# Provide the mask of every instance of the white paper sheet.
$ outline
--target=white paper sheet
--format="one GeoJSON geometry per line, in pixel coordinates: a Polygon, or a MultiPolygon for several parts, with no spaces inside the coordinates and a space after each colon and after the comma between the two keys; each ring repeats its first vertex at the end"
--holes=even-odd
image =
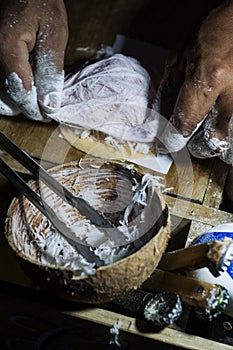
{"type": "Polygon", "coordinates": [[[171,166],[173,161],[170,155],[160,155],[160,154],[156,156],[152,156],[139,159],[131,159],[132,163],[134,163],[142,166],[148,169],[150,169],[158,172],[162,174],[167,174],[171,166]]]}

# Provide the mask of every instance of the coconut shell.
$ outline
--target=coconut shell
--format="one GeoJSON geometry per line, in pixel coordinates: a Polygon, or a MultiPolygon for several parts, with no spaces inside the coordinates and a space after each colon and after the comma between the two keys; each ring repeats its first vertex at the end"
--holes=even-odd
{"type": "MultiPolygon", "coordinates": [[[[25,223],[20,214],[20,208],[24,205],[24,213],[29,212],[33,225],[39,224],[42,214],[34,209],[32,210],[26,198],[23,195],[18,198],[14,198],[8,210],[6,225],[5,234],[10,246],[18,258],[22,268],[29,277],[47,291],[60,297],[74,301],[89,303],[98,303],[107,302],[132,289],[139,288],[146,279],[148,279],[157,266],[166,248],[170,235],[170,216],[162,196],[159,188],[155,188],[161,206],[162,212],[154,228],[153,237],[134,253],[108,265],[97,268],[95,273],[90,275],[78,275],[72,268],[68,267],[54,266],[42,264],[39,260],[40,254],[31,254],[30,258],[25,252],[24,244],[29,245],[28,240],[30,236],[30,225],[25,230],[25,223]],[[15,242],[15,231],[20,239],[15,242]],[[24,236],[26,231],[29,236],[24,236]]],[[[74,174],[73,170],[79,168],[79,162],[74,162],[49,170],[55,177],[58,172],[63,174],[64,179],[67,175],[70,168],[74,174]]],[[[99,187],[108,185],[108,191],[114,190],[116,180],[109,178],[108,181],[99,182],[99,187]]],[[[73,183],[74,180],[71,175],[71,181],[66,182],[59,179],[70,191],[72,189],[66,184],[73,183]]],[[[29,183],[32,188],[36,188],[37,184],[34,180],[29,183]]],[[[108,164],[111,168],[112,172],[115,168],[114,163],[108,164]]],[[[140,174],[133,175],[140,177],[140,174]]],[[[119,168],[117,164],[118,172],[119,168]]]]}

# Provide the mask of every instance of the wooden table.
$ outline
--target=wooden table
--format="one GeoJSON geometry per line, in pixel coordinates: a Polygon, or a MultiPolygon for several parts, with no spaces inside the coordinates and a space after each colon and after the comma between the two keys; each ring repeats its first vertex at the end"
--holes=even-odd
{"type": "MultiPolygon", "coordinates": [[[[173,250],[183,247],[196,237],[212,226],[222,223],[233,222],[233,214],[219,209],[223,198],[224,187],[229,166],[217,159],[201,160],[186,158],[187,162],[175,160],[167,175],[163,179],[167,189],[164,194],[165,199],[169,207],[171,213],[173,228],[168,249],[173,250]]],[[[145,338],[145,344],[159,343],[163,350],[162,344],[170,344],[172,350],[177,346],[187,349],[213,348],[224,349],[231,347],[203,337],[187,334],[187,327],[189,320],[189,308],[186,312],[180,323],[173,327],[167,327],[160,332],[143,331],[138,328],[137,320],[122,314],[96,307],[80,308],[74,310],[57,310],[61,318],[67,315],[82,323],[88,322],[89,327],[104,327],[106,333],[120,318],[122,322],[120,328],[123,334],[129,334],[126,338],[133,336],[145,338]]],[[[60,135],[59,127],[55,122],[43,124],[29,120],[22,116],[10,118],[1,117],[0,122],[0,129],[7,135],[20,147],[26,151],[47,168],[82,157],[86,155],[71,147],[60,135]]],[[[8,265],[0,273],[0,279],[15,284],[27,287],[35,292],[36,288],[20,269],[2,237],[0,243],[0,261],[1,266],[8,265]]],[[[17,171],[27,176],[27,171],[3,152],[2,157],[17,171]]],[[[11,299],[18,305],[19,301],[14,294],[11,299]]],[[[33,301],[24,301],[29,309],[33,301]]],[[[9,296],[4,295],[2,300],[9,300],[9,296]]],[[[35,304],[36,309],[41,307],[35,304]]]]}

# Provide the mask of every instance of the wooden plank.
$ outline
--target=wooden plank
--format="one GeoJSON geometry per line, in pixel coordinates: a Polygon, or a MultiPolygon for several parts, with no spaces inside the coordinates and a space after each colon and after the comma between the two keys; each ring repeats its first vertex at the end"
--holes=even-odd
{"type": "Polygon", "coordinates": [[[171,189],[167,192],[174,196],[181,198],[189,199],[195,202],[199,203],[203,203],[206,191],[208,184],[213,162],[213,159],[207,159],[203,160],[194,158],[189,156],[186,151],[183,156],[181,155],[174,161],[166,177],[166,187],[171,189]]]}
{"type": "Polygon", "coordinates": [[[159,331],[142,322],[138,323],[138,320],[121,314],[90,306],[73,305],[72,309],[65,309],[65,303],[55,308],[56,300],[52,300],[49,296],[42,295],[39,303],[39,296],[36,292],[32,294],[26,289],[21,289],[14,285],[14,289],[7,293],[7,288],[1,289],[0,321],[1,327],[0,332],[1,344],[5,348],[13,349],[20,344],[22,348],[39,348],[52,346],[53,348],[66,347],[73,349],[79,348],[84,349],[102,349],[108,347],[111,336],[110,329],[119,322],[119,342],[129,344],[130,348],[138,345],[147,349],[157,348],[161,349],[167,349],[169,343],[169,349],[176,348],[181,348],[193,350],[203,349],[207,350],[214,349],[225,350],[232,349],[229,345],[195,336],[176,330],[171,327],[167,327],[159,331]]]}
{"type": "MultiPolygon", "coordinates": [[[[65,139],[61,137],[58,124],[56,122],[44,123],[32,121],[23,116],[11,117],[13,118],[2,117],[0,120],[0,130],[4,132],[14,142],[21,148],[35,158],[39,160],[44,160],[43,165],[47,168],[73,160],[80,159],[84,154],[70,146],[70,145],[65,139]]],[[[23,173],[28,173],[24,168],[15,161],[8,155],[3,153],[2,155],[6,161],[8,161],[10,166],[16,170],[23,173]]]]}
{"type": "Polygon", "coordinates": [[[128,332],[168,344],[179,347],[192,350],[201,350],[199,349],[211,350],[215,349],[224,350],[232,349],[232,346],[227,345],[219,343],[214,341],[185,333],[169,327],[164,328],[159,332],[152,332],[145,333],[138,330],[136,323],[136,319],[110,311],[105,310],[98,308],[92,308],[79,311],[67,311],[66,314],[83,319],[105,325],[111,327],[116,324],[118,320],[121,320],[120,330],[128,332]]]}
{"type": "Polygon", "coordinates": [[[206,190],[205,197],[203,203],[203,205],[215,208],[219,208],[222,202],[223,193],[228,173],[231,165],[225,163],[218,158],[215,158],[213,164],[208,183],[206,190]]]}
{"type": "Polygon", "coordinates": [[[171,214],[181,218],[184,218],[202,223],[213,226],[224,223],[233,222],[233,214],[231,213],[225,212],[215,208],[205,207],[200,204],[172,197],[168,195],[165,195],[165,200],[168,205],[171,214]]]}

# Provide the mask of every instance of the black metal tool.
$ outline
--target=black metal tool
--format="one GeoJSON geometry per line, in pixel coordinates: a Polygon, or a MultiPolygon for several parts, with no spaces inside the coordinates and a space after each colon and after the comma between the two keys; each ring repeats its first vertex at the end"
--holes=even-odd
{"type": "MultiPolygon", "coordinates": [[[[36,162],[25,152],[16,145],[5,135],[0,130],[0,149],[4,150],[8,153],[33,174],[36,178],[40,178],[47,186],[66,202],[74,207],[83,215],[95,225],[106,230],[108,228],[113,228],[117,229],[113,223],[101,213],[94,209],[88,202],[81,198],[74,196],[42,167],[36,162]]],[[[104,265],[104,263],[88,246],[81,243],[79,238],[75,236],[67,226],[57,216],[51,207],[48,206],[37,193],[32,190],[22,178],[21,176],[12,169],[9,166],[4,160],[0,158],[0,172],[22,193],[48,218],[56,229],[90,262],[94,262],[97,267],[104,265]]]]}
{"type": "Polygon", "coordinates": [[[0,148],[8,153],[20,163],[36,177],[43,181],[49,188],[65,201],[69,204],[74,207],[84,216],[88,219],[96,226],[106,228],[115,228],[115,225],[102,213],[93,208],[87,201],[82,198],[75,196],[71,193],[63,186],[52,176],[39,164],[24,151],[22,150],[7,137],[4,133],[0,131],[0,148]]]}

